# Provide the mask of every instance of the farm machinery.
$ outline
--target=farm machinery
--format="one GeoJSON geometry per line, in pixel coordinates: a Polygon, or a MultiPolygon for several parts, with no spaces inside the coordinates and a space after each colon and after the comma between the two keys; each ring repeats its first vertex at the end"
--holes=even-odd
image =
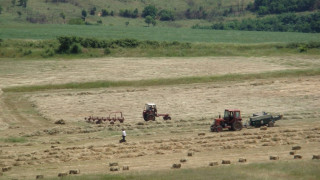
{"type": "Polygon", "coordinates": [[[250,126],[257,127],[263,126],[274,127],[275,121],[282,119],[283,115],[276,115],[274,116],[269,113],[263,112],[260,113],[254,113],[251,118],[250,116],[249,124],[250,126]]]}
{"type": "Polygon", "coordinates": [[[171,120],[171,118],[169,114],[161,114],[157,113],[157,108],[155,104],[153,103],[148,103],[144,105],[146,106],[145,107],[142,114],[145,121],[150,121],[150,120],[154,121],[156,117],[163,117],[163,120],[171,120]]]}
{"type": "Polygon", "coordinates": [[[116,111],[118,112],[111,112],[108,117],[95,117],[93,116],[85,117],[85,120],[88,122],[92,122],[97,124],[101,124],[103,122],[109,121],[110,124],[114,124],[116,121],[120,121],[118,122],[123,123],[124,121],[124,117],[122,112],[120,111],[116,111]]]}
{"type": "Polygon", "coordinates": [[[239,131],[241,130],[243,126],[241,121],[242,121],[240,110],[232,109],[225,109],[223,119],[219,114],[219,118],[216,118],[210,128],[212,132],[220,132],[225,128],[229,128],[227,129],[235,131],[239,131]]]}

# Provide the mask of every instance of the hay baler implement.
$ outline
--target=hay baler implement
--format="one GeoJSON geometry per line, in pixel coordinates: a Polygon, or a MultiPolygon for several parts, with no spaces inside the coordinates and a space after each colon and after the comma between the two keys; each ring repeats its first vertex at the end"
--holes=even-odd
{"type": "Polygon", "coordinates": [[[93,123],[100,124],[107,121],[111,124],[113,124],[117,121],[120,121],[118,122],[123,123],[125,119],[124,118],[123,113],[120,111],[116,111],[118,112],[111,112],[108,117],[97,117],[93,116],[85,117],[85,120],[90,123],[93,123]]]}

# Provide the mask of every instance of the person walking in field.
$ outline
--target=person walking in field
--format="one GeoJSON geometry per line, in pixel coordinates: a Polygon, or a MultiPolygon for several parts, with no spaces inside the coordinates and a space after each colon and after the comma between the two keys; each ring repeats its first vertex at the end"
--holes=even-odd
{"type": "Polygon", "coordinates": [[[121,142],[126,142],[125,137],[126,139],[126,133],[125,129],[122,129],[122,138],[121,142]]]}

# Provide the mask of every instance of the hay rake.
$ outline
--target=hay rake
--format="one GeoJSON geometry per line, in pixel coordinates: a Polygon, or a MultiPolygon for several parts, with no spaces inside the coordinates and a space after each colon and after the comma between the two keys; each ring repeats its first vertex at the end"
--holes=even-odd
{"type": "Polygon", "coordinates": [[[86,122],[100,124],[104,122],[108,122],[107,121],[111,124],[113,124],[117,121],[120,121],[118,122],[123,123],[124,121],[124,117],[122,112],[120,111],[116,111],[118,112],[111,112],[108,117],[98,117],[92,116],[86,117],[84,118],[86,122]]]}

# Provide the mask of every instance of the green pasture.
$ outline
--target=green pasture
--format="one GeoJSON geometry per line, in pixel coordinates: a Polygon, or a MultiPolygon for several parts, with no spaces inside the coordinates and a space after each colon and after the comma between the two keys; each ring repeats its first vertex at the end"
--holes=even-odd
{"type": "Polygon", "coordinates": [[[299,42],[320,41],[320,34],[312,33],[279,32],[268,32],[246,31],[234,31],[212,30],[204,30],[184,28],[147,27],[141,27],[137,26],[133,27],[130,26],[126,27],[125,25],[121,26],[93,25],[69,25],[47,24],[18,24],[14,25],[9,25],[1,26],[0,31],[0,39],[54,39],[59,36],[68,36],[91,37],[102,39],[113,39],[132,38],[140,40],[170,41],[191,42],[229,43],[278,43],[299,42]]]}
{"type": "MultiPolygon", "coordinates": [[[[289,179],[294,180],[306,179],[311,180],[315,180],[319,179],[320,175],[320,161],[312,160],[297,160],[295,161],[282,161],[278,162],[256,163],[241,165],[228,165],[213,167],[207,167],[191,169],[183,169],[183,163],[182,165],[182,169],[172,170],[159,171],[143,172],[133,173],[129,173],[106,175],[91,175],[69,176],[62,178],[68,180],[75,180],[73,179],[82,180],[86,179],[105,180],[124,180],[128,179],[133,180],[147,180],[151,179],[156,180],[171,180],[175,179],[194,180],[214,179],[233,180],[235,179],[240,180],[248,180],[246,179],[255,180],[275,180],[273,179],[281,180],[285,180],[289,179]]],[[[151,165],[154,166],[156,170],[156,165],[151,165]]],[[[51,178],[54,179],[59,179],[57,178],[51,178]]]]}

